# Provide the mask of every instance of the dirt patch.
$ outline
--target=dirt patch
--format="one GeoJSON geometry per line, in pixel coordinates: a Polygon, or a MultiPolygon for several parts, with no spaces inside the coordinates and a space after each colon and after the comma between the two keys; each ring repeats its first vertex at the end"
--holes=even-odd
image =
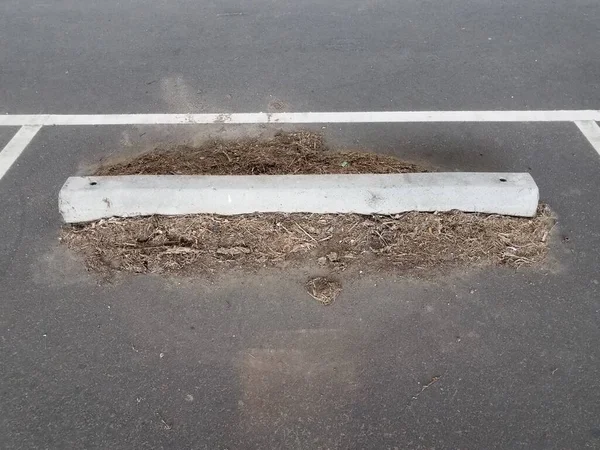
{"type": "MultiPolygon", "coordinates": [[[[62,239],[69,247],[84,257],[88,268],[102,272],[210,274],[226,269],[256,270],[265,267],[314,266],[329,272],[342,271],[351,267],[364,271],[391,271],[419,275],[431,270],[471,265],[505,265],[515,267],[535,264],[543,259],[547,251],[548,236],[554,222],[547,207],[540,207],[537,217],[530,219],[456,212],[439,214],[414,212],[392,216],[364,216],[352,214],[252,214],[227,217],[207,214],[176,217],[114,218],[63,228],[62,239]]],[[[197,147],[181,146],[168,149],[159,149],[125,160],[105,164],[96,170],[95,175],[176,174],[247,175],[359,173],[392,173],[425,172],[424,168],[398,160],[394,157],[364,152],[330,151],[321,135],[305,131],[287,133],[280,132],[270,139],[213,140],[197,147]]],[[[340,286],[328,278],[315,278],[306,285],[312,297],[325,304],[332,302],[339,293],[340,286]]]]}
{"type": "Polygon", "coordinates": [[[326,306],[332,304],[341,292],[342,291],[342,287],[341,283],[328,277],[317,277],[309,280],[306,285],[307,293],[314,299],[326,306]]]}
{"type": "Polygon", "coordinates": [[[554,223],[549,208],[541,206],[536,217],[532,219],[456,212],[448,213],[409,213],[393,216],[364,216],[353,214],[258,214],[234,216],[198,215],[175,217],[112,218],[75,226],[65,226],[61,238],[69,247],[84,256],[88,268],[102,272],[119,271],[142,273],[214,273],[227,268],[250,270],[266,267],[285,267],[296,264],[313,264],[324,269],[338,271],[353,267],[366,271],[390,270],[416,274],[435,268],[446,268],[467,265],[505,265],[515,267],[535,264],[546,256],[549,233],[554,223]]]}
{"type": "Polygon", "coordinates": [[[319,174],[396,173],[427,172],[423,167],[401,161],[394,157],[372,153],[345,151],[331,151],[324,142],[323,136],[311,132],[302,131],[289,133],[280,132],[270,139],[244,139],[232,141],[214,140],[197,147],[182,146],[166,149],[160,148],[124,161],[105,163],[95,171],[94,175],[262,175],[293,174],[319,174]]]}

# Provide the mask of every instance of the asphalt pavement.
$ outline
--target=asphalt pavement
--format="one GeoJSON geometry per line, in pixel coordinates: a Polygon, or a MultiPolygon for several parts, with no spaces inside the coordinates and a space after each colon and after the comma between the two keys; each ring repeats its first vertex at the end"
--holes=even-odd
{"type": "Polygon", "coordinates": [[[598,21],[600,14],[597,0],[501,0],[448,0],[444,1],[388,0],[209,1],[105,0],[101,2],[60,0],[50,2],[3,0],[0,6],[1,76],[0,113],[68,113],[219,112],[254,112],[266,110],[271,101],[281,101],[295,111],[452,109],[456,110],[501,109],[597,109],[600,57],[598,21]]]}
{"type": "MultiPolygon", "coordinates": [[[[90,273],[59,243],[58,191],[68,176],[80,173],[106,157],[172,142],[199,142],[210,136],[258,135],[265,127],[224,125],[43,127],[0,182],[0,448],[11,449],[263,449],[267,448],[330,449],[563,449],[600,448],[600,283],[599,264],[600,236],[599,155],[573,123],[318,124],[331,146],[379,151],[445,170],[529,171],[558,219],[547,263],[542,268],[463,270],[423,280],[394,276],[340,276],[345,290],[334,305],[322,308],[307,296],[302,283],[313,273],[308,269],[222,275],[208,280],[136,275],[104,279],[90,273]]],[[[163,1],[43,2],[4,0],[0,5],[0,114],[152,113],[294,111],[600,109],[600,5],[596,0],[491,2],[486,0],[410,1],[163,1]]],[[[0,149],[18,129],[0,127],[0,149]]]]}

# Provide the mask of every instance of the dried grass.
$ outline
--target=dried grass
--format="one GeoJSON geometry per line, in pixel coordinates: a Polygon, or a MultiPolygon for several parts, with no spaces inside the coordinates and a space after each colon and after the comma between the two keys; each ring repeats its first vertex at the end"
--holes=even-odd
{"type": "Polygon", "coordinates": [[[327,306],[333,303],[342,291],[342,286],[339,281],[326,277],[316,277],[309,280],[306,285],[307,293],[314,299],[327,306]]]}
{"type": "Polygon", "coordinates": [[[541,206],[536,217],[532,219],[456,212],[446,213],[408,213],[396,216],[364,216],[352,214],[329,215],[325,214],[257,214],[234,216],[198,215],[175,217],[112,218],[81,225],[64,227],[61,239],[73,250],[83,255],[88,268],[102,272],[121,271],[140,273],[212,273],[228,268],[252,270],[264,267],[278,267],[310,263],[332,270],[343,270],[352,266],[367,271],[390,270],[413,274],[436,268],[448,268],[466,265],[503,265],[515,267],[535,264],[543,259],[547,251],[548,236],[554,222],[548,208],[541,206]]]}
{"type": "MultiPolygon", "coordinates": [[[[115,218],[63,228],[62,239],[71,249],[83,255],[89,269],[110,272],[208,274],[230,268],[253,270],[265,267],[314,264],[330,271],[340,271],[353,266],[367,272],[386,270],[420,274],[429,270],[469,265],[505,265],[515,267],[535,264],[543,259],[547,251],[548,234],[553,224],[549,209],[541,207],[536,218],[529,219],[457,212],[440,214],[408,213],[397,216],[364,216],[353,214],[256,214],[233,216],[199,215],[172,217],[115,218]]],[[[160,149],[120,162],[106,163],[96,171],[95,175],[182,174],[241,175],[256,174],[395,173],[419,172],[425,169],[389,156],[360,152],[333,152],[328,149],[321,135],[305,131],[278,134],[270,139],[215,140],[198,147],[181,146],[170,149],[160,149]]],[[[335,284],[327,284],[331,289],[321,289],[318,280],[306,286],[311,296],[324,303],[331,302],[339,292],[335,284]]]]}
{"type": "Polygon", "coordinates": [[[94,175],[247,175],[307,174],[405,173],[410,172],[425,172],[423,168],[401,161],[394,157],[373,153],[341,151],[330,151],[324,142],[322,135],[306,131],[288,133],[281,132],[270,139],[245,139],[234,141],[214,140],[197,147],[180,146],[170,149],[159,149],[137,156],[125,161],[107,162],[96,170],[94,175]]]}

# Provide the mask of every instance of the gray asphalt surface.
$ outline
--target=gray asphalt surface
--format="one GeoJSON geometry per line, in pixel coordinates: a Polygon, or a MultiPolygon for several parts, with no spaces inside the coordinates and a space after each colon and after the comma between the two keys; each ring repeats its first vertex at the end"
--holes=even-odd
{"type": "Polygon", "coordinates": [[[438,1],[394,0],[204,1],[184,0],[76,1],[68,0],[45,2],[3,0],[0,5],[1,78],[0,111],[10,113],[111,113],[204,111],[233,112],[264,111],[274,98],[284,102],[295,111],[410,109],[510,109],[597,108],[600,68],[599,28],[600,8],[596,0],[553,1],[549,0],[454,0],[438,1]]]}
{"type": "MultiPolygon", "coordinates": [[[[102,280],[89,273],[58,242],[57,194],[65,179],[105,157],[165,142],[198,141],[210,135],[232,136],[264,132],[258,127],[44,127],[0,183],[0,448],[13,449],[216,449],[311,448],[352,449],[563,449],[600,448],[600,367],[599,182],[600,158],[572,123],[558,124],[435,124],[318,126],[332,145],[375,150],[450,170],[530,171],[558,218],[550,260],[543,270],[462,271],[427,281],[388,277],[341,275],[345,290],[337,303],[327,308],[316,306],[302,290],[309,270],[191,280],[139,276],[102,280]]],[[[292,111],[359,110],[600,108],[599,4],[595,1],[449,1],[243,2],[29,2],[3,1],[0,7],[0,113],[253,112],[279,108],[292,111]]],[[[0,147],[17,129],[0,128],[0,147]]]]}

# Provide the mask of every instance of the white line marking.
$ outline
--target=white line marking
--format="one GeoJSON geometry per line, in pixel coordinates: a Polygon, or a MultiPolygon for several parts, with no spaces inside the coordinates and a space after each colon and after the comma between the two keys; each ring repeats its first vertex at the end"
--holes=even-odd
{"type": "Polygon", "coordinates": [[[562,122],[585,121],[600,121],[600,110],[558,110],[546,111],[390,111],[368,112],[309,112],[287,113],[261,113],[207,114],[112,114],[90,115],[6,115],[0,116],[0,126],[16,126],[33,125],[52,126],[97,125],[156,125],[179,124],[218,124],[223,123],[234,124],[287,123],[388,123],[441,122],[562,122]]]}
{"type": "Polygon", "coordinates": [[[0,153],[0,181],[3,177],[37,133],[41,128],[41,126],[22,126],[17,132],[0,153]]]}
{"type": "Polygon", "coordinates": [[[588,140],[592,146],[597,152],[600,156],[600,126],[596,122],[592,121],[577,121],[575,122],[579,129],[584,135],[588,140]]]}

